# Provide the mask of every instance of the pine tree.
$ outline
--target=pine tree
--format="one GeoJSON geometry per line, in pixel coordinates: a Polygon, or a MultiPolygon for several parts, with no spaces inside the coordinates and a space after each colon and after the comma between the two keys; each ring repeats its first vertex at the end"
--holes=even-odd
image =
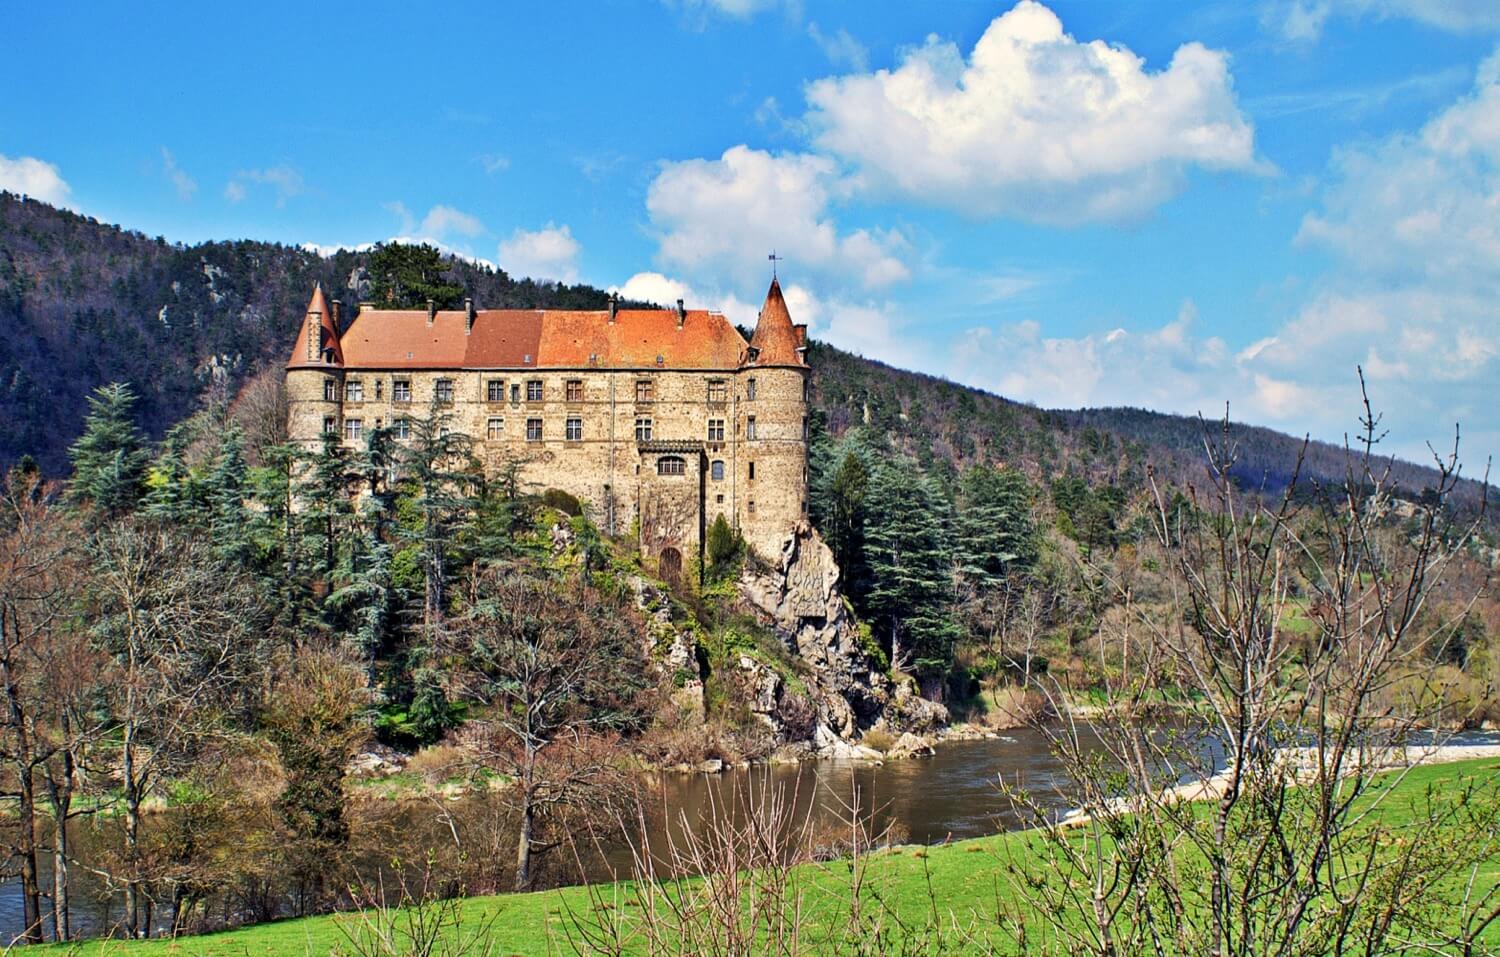
{"type": "Polygon", "coordinates": [[[350,485],[359,478],[351,465],[347,451],[336,434],[330,433],[324,436],[321,448],[308,461],[306,471],[296,491],[303,504],[300,517],[310,544],[317,543],[309,552],[310,566],[307,570],[311,578],[331,583],[338,564],[338,551],[344,532],[354,513],[349,491],[350,485]]]}
{"type": "Polygon", "coordinates": [[[955,556],[961,574],[973,585],[986,588],[997,583],[1010,572],[1029,568],[1035,562],[1037,551],[1036,532],[1032,521],[1029,484],[1022,474],[1012,469],[993,469],[977,465],[964,474],[960,487],[955,556]]]}
{"type": "Polygon", "coordinates": [[[868,493],[865,555],[873,581],[866,601],[873,621],[889,642],[893,667],[908,662],[922,678],[929,694],[950,667],[959,630],[950,616],[953,600],[952,558],[944,524],[949,511],[942,495],[907,462],[881,463],[872,474],[868,493]]]}
{"type": "Polygon", "coordinates": [[[444,278],[451,267],[439,250],[428,244],[389,243],[378,246],[370,256],[368,268],[372,281],[372,298],[388,308],[404,308],[423,307],[430,299],[440,309],[456,308],[463,296],[464,287],[444,278]]]}
{"type": "Polygon", "coordinates": [[[192,427],[188,421],[174,426],[166,433],[144,501],[144,510],[151,518],[178,525],[190,525],[196,522],[201,513],[197,506],[198,492],[195,479],[186,462],[186,452],[191,440],[192,427]]]}
{"type": "Polygon", "coordinates": [[[463,530],[462,525],[472,515],[475,499],[472,493],[477,477],[472,458],[472,440],[466,435],[450,429],[452,417],[435,402],[428,415],[411,421],[409,443],[401,460],[401,478],[410,490],[410,502],[417,520],[402,527],[402,536],[417,547],[424,580],[423,623],[429,627],[435,625],[443,615],[448,576],[448,550],[463,530]]]}
{"type": "Polygon", "coordinates": [[[329,595],[327,603],[330,609],[347,617],[353,637],[373,672],[375,660],[387,643],[394,618],[396,588],[393,579],[392,529],[395,525],[395,496],[389,482],[394,465],[394,435],[391,429],[377,429],[369,435],[366,447],[359,455],[357,469],[362,475],[366,493],[360,510],[358,533],[350,538],[344,561],[335,572],[340,586],[329,595]]]}
{"type": "Polygon", "coordinates": [[[139,505],[144,494],[150,456],[143,437],[134,425],[133,416],[136,396],[127,384],[116,382],[97,389],[89,399],[90,412],[85,420],[83,434],[69,451],[75,471],[68,489],[73,503],[90,506],[100,517],[111,518],[129,513],[139,505]]]}
{"type": "Polygon", "coordinates": [[[206,492],[209,509],[211,540],[218,556],[248,567],[252,562],[255,554],[251,525],[245,501],[248,492],[247,469],[243,453],[243,437],[238,427],[232,425],[226,429],[206,492]]]}

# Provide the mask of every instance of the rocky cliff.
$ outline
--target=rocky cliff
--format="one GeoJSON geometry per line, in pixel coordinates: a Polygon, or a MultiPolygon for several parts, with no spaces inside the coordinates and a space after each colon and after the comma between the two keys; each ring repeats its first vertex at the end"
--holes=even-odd
{"type": "MultiPolygon", "coordinates": [[[[877,663],[839,588],[840,571],[830,550],[809,523],[801,522],[785,540],[777,564],[770,568],[747,565],[739,580],[740,596],[785,644],[787,650],[809,666],[811,678],[807,682],[816,713],[811,742],[818,751],[841,751],[873,727],[899,735],[906,732],[929,733],[946,723],[948,715],[944,706],[921,698],[910,679],[892,680],[877,663]]],[[[777,723],[784,683],[771,667],[746,656],[739,664],[752,674],[757,693],[756,711],[777,723]]]]}

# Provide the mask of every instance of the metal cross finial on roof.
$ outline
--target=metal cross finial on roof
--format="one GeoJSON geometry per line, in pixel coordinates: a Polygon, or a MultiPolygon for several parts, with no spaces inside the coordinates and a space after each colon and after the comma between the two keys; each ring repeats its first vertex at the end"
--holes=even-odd
{"type": "Polygon", "coordinates": [[[776,263],[784,260],[784,257],[779,257],[774,250],[767,258],[772,262],[773,270],[773,280],[777,279],[777,270],[776,263]]]}

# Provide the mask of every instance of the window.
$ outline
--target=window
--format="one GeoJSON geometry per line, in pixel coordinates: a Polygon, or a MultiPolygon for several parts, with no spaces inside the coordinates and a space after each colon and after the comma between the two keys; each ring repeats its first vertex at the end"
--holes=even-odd
{"type": "Polygon", "coordinates": [[[748,478],[753,481],[755,478],[755,463],[752,461],[748,463],[748,478]]]}
{"type": "Polygon", "coordinates": [[[725,463],[721,460],[714,460],[711,464],[710,472],[712,480],[717,481],[723,481],[725,474],[725,463]]]}
{"type": "Polygon", "coordinates": [[[678,476],[686,474],[685,460],[677,456],[663,456],[657,460],[657,470],[659,475],[668,476],[678,476]]]}
{"type": "Polygon", "coordinates": [[[442,378],[435,381],[435,397],[437,402],[442,403],[451,403],[453,400],[453,383],[451,379],[442,378]]]}
{"type": "Polygon", "coordinates": [[[357,441],[361,439],[363,435],[363,421],[359,418],[350,418],[345,420],[344,427],[344,439],[351,441],[357,441]]]}
{"type": "Polygon", "coordinates": [[[652,420],[649,418],[637,418],[635,421],[635,434],[637,442],[651,441],[652,437],[652,420]]]}
{"type": "Polygon", "coordinates": [[[486,435],[489,440],[498,440],[503,438],[504,419],[499,417],[490,417],[487,421],[487,426],[486,435]]]}
{"type": "Polygon", "coordinates": [[[724,442],[724,419],[709,419],[707,425],[707,441],[712,442],[724,442]]]}
{"type": "Polygon", "coordinates": [[[325,416],[323,420],[323,433],[336,433],[336,421],[334,416],[325,416]]]}
{"type": "Polygon", "coordinates": [[[510,400],[513,404],[519,402],[520,396],[520,384],[512,383],[510,390],[510,400]]]}
{"type": "Polygon", "coordinates": [[[727,383],[723,380],[710,380],[708,383],[708,401],[720,403],[727,401],[727,383]]]}
{"type": "Polygon", "coordinates": [[[578,442],[582,441],[583,435],[583,424],[581,418],[573,417],[566,420],[565,436],[567,441],[572,442],[578,442]]]}
{"type": "Polygon", "coordinates": [[[542,440],[543,436],[543,420],[539,418],[528,418],[526,425],[526,437],[528,442],[537,442],[542,440]]]}
{"type": "Polygon", "coordinates": [[[583,402],[584,381],[575,379],[566,381],[566,401],[572,403],[583,402]]]}
{"type": "Polygon", "coordinates": [[[805,442],[809,437],[809,421],[807,416],[803,416],[802,421],[802,437],[805,442]]]}
{"type": "Polygon", "coordinates": [[[802,401],[805,403],[809,401],[810,391],[810,382],[808,379],[804,378],[802,382],[802,401]]]}
{"type": "Polygon", "coordinates": [[[405,379],[393,379],[392,396],[393,402],[411,402],[411,388],[410,381],[405,379]]]}
{"type": "Polygon", "coordinates": [[[338,385],[335,379],[330,377],[325,379],[324,384],[324,400],[332,402],[338,400],[338,385]]]}
{"type": "Polygon", "coordinates": [[[753,500],[749,500],[747,504],[747,511],[752,514],[756,512],[755,503],[753,500]]]}
{"type": "Polygon", "coordinates": [[[383,399],[383,379],[375,379],[374,390],[375,398],[377,401],[383,399]]]}
{"type": "Polygon", "coordinates": [[[396,439],[403,440],[409,439],[410,435],[410,423],[408,419],[404,418],[399,418],[394,421],[392,426],[394,435],[396,439]]]}
{"type": "Polygon", "coordinates": [[[493,379],[487,381],[486,397],[488,402],[494,403],[503,402],[505,397],[505,384],[503,380],[493,379]]]}
{"type": "Polygon", "coordinates": [[[746,399],[752,401],[756,399],[757,393],[757,383],[755,378],[749,378],[746,383],[746,399]]]}
{"type": "Polygon", "coordinates": [[[636,385],[636,402],[650,402],[654,400],[654,382],[651,380],[637,380],[636,385]]]}
{"type": "Polygon", "coordinates": [[[541,380],[528,380],[526,383],[526,401],[531,402],[541,401],[543,397],[543,384],[541,380]]]}
{"type": "Polygon", "coordinates": [[[724,500],[724,496],[722,493],[716,495],[716,504],[723,504],[724,500]]]}
{"type": "Polygon", "coordinates": [[[362,380],[352,379],[346,382],[345,389],[345,399],[349,402],[362,402],[364,397],[362,380]]]}
{"type": "Polygon", "coordinates": [[[757,439],[757,425],[755,416],[747,416],[746,437],[749,441],[757,439]]]}

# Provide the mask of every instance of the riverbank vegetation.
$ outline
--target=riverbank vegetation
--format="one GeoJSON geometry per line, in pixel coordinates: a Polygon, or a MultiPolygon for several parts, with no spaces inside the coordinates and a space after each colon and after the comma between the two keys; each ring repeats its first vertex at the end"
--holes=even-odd
{"type": "MultiPolygon", "coordinates": [[[[1048,909],[1037,905],[1033,881],[1050,866],[1058,839],[1083,852],[1097,841],[1089,830],[1030,830],[929,848],[869,846],[855,829],[834,859],[816,860],[817,850],[779,819],[772,801],[760,801],[762,846],[785,852],[773,865],[754,870],[757,841],[702,839],[694,852],[708,877],[677,882],[661,871],[643,881],[453,900],[278,922],[175,941],[110,941],[43,949],[38,952],[147,957],[162,955],[300,957],[307,954],[386,955],[424,954],[472,957],[512,954],[730,953],[721,943],[744,940],[753,933],[759,945],[746,951],[800,955],[847,953],[920,954],[1012,954],[1056,952],[1092,919],[1089,901],[1048,909]]],[[[1358,943],[1378,934],[1392,946],[1370,948],[1384,953],[1417,939],[1439,941],[1430,952],[1486,954],[1500,949],[1498,925],[1473,917],[1485,889],[1500,885],[1500,848],[1485,827],[1496,811],[1499,764],[1486,760],[1417,767],[1376,778],[1355,803],[1362,813],[1359,829],[1374,853],[1364,860],[1369,878],[1360,898],[1383,921],[1349,921],[1358,943]],[[1403,871],[1417,862],[1404,853],[1406,835],[1415,826],[1429,828],[1444,855],[1421,859],[1420,902],[1404,890],[1403,871]]],[[[1184,868],[1204,866],[1190,847],[1176,848],[1184,868]]],[[[1345,883],[1319,889],[1323,904],[1352,889],[1345,883]]],[[[424,891],[419,867],[407,885],[415,899],[424,891]]],[[[1309,935],[1310,944],[1295,953],[1332,953],[1309,935]]],[[[1071,887],[1089,899],[1094,885],[1071,887]]],[[[738,832],[732,825],[716,831],[720,837],[738,832]]]]}

